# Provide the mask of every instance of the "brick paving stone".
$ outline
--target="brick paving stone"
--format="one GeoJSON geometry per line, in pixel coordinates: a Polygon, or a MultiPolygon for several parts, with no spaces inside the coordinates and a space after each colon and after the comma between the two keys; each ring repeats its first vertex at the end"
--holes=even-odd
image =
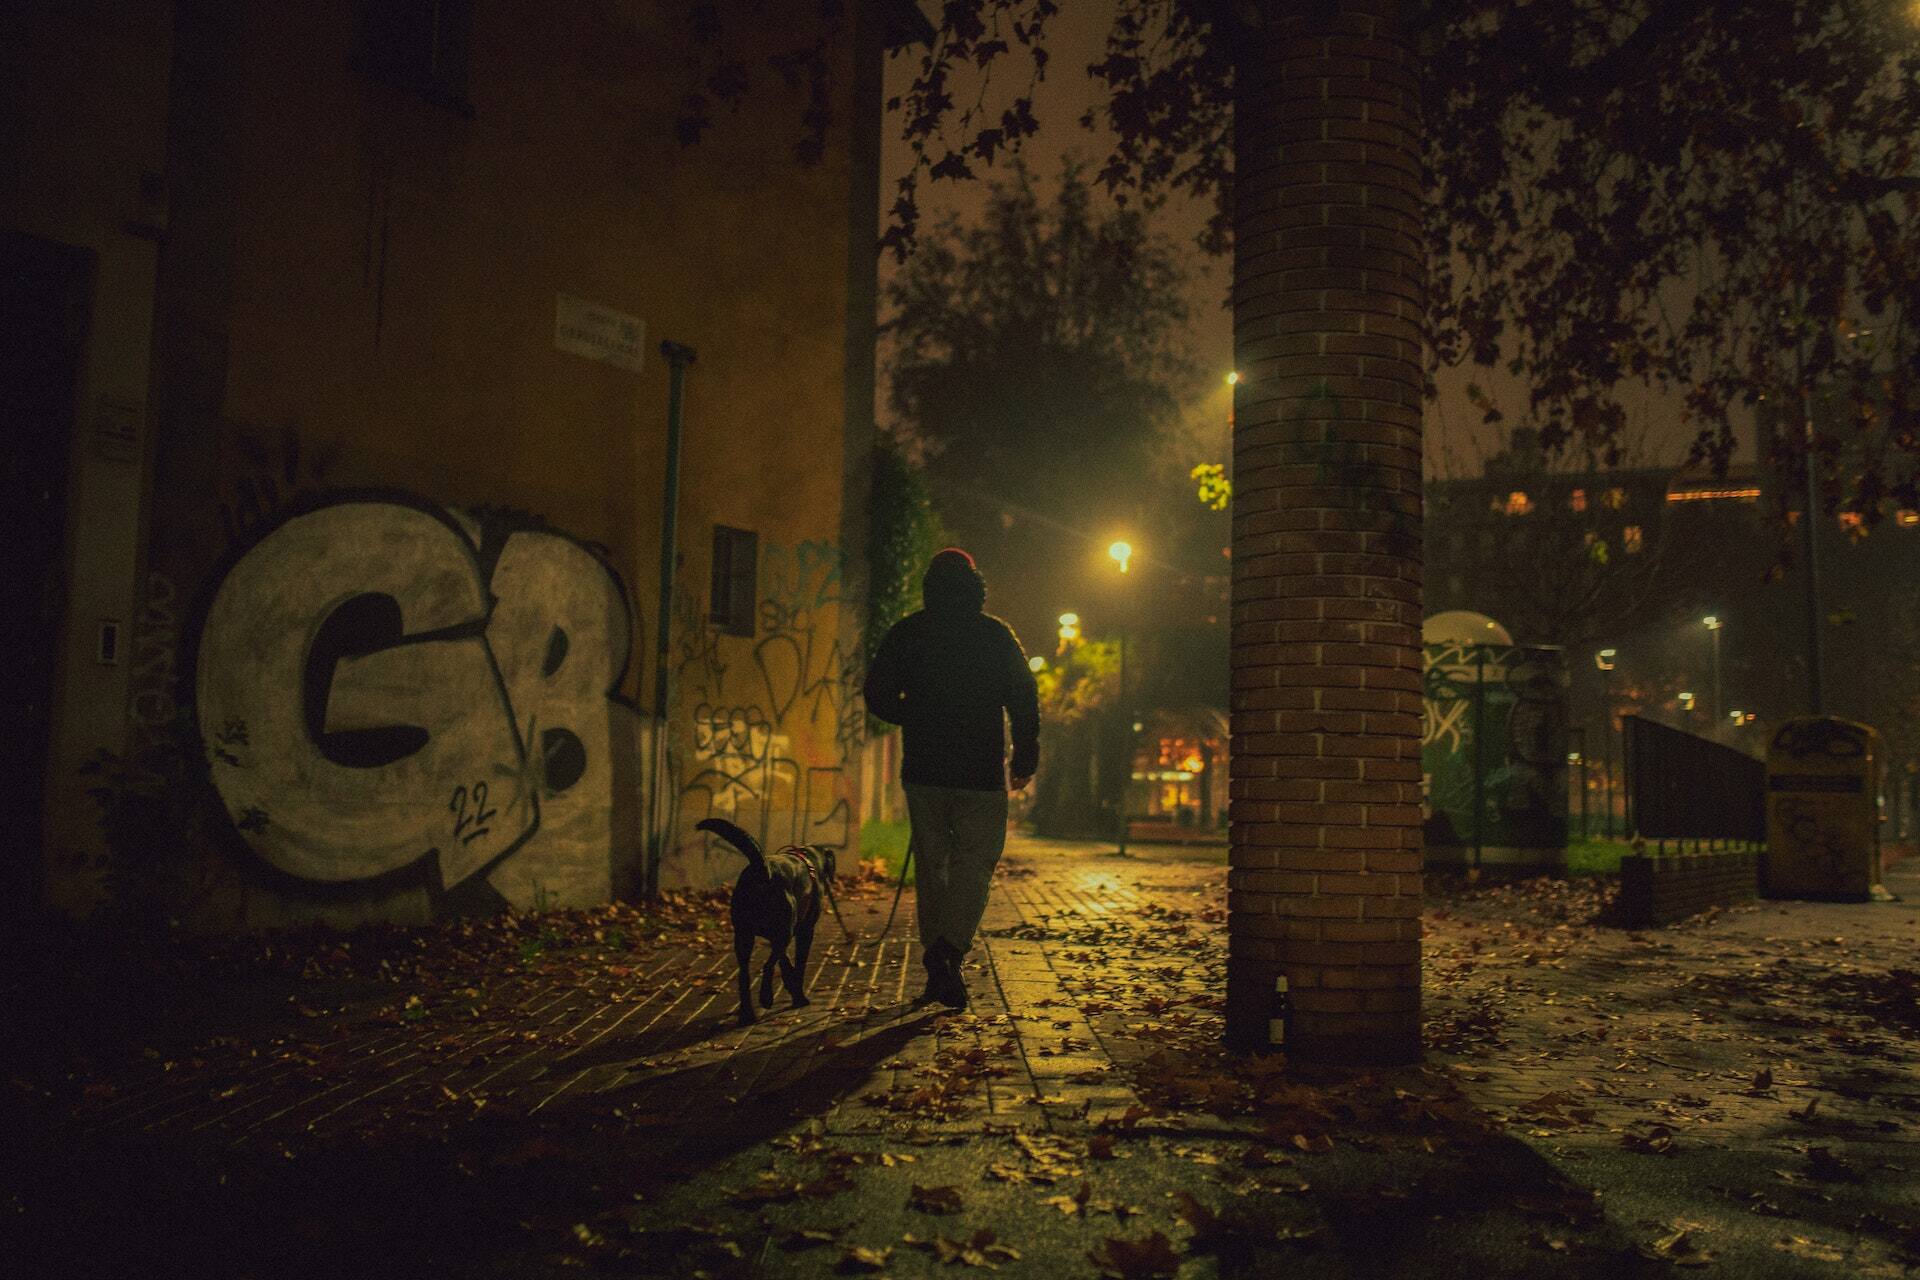
{"type": "MultiPolygon", "coordinates": [[[[1102,846],[1012,839],[967,971],[975,1006],[963,1017],[911,1004],[922,978],[910,900],[882,937],[889,895],[842,903],[853,939],[823,921],[803,1009],[790,1008],[784,989],[754,1025],[736,1026],[733,957],[723,938],[638,952],[620,971],[516,972],[411,1022],[399,1013],[402,988],[254,1036],[231,1035],[205,1047],[208,1068],[190,1077],[155,1069],[64,1122],[73,1142],[176,1138],[271,1152],[498,1114],[522,1118],[612,1112],[661,1152],[718,1141],[741,1100],[791,1103],[794,1124],[849,1143],[1006,1141],[1014,1133],[1083,1141],[1091,1126],[1139,1115],[1138,1073],[1179,1040],[1182,1012],[1218,996],[1225,870],[1219,858],[1150,850],[1120,859],[1102,846]],[[957,1072],[956,1089],[916,1107],[901,1102],[957,1072]],[[1127,983],[1125,1001],[1102,984],[1127,983]]],[[[1920,958],[1920,863],[1906,863],[1890,880],[1903,901],[1887,904],[1757,903],[1638,933],[1593,926],[1565,890],[1440,889],[1427,904],[1424,978],[1430,1059],[1511,1136],[1605,1193],[1609,1209],[1644,1236],[1672,1194],[1672,1168],[1743,1216],[1752,1195],[1825,1217],[1819,1149],[1861,1175],[1858,1212],[1898,1216],[1920,1190],[1920,1040],[1889,976],[1920,958]],[[1742,1158],[1770,1182],[1760,1188],[1717,1165],[1742,1158]]],[[[1256,1121],[1187,1109],[1140,1147],[1244,1138],[1256,1121]]],[[[1859,1274],[1895,1274],[1881,1244],[1857,1231],[1845,1264],[1859,1274]]]]}

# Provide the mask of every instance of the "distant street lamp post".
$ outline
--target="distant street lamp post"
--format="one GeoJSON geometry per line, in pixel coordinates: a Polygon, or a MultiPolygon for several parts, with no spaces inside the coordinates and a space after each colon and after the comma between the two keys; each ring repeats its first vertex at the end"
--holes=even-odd
{"type": "MultiPolygon", "coordinates": [[[[1803,552],[1806,561],[1804,606],[1807,643],[1809,716],[1825,715],[1821,622],[1822,613],[1818,550],[1818,526],[1821,518],[1818,476],[1816,472],[1816,433],[1805,368],[1805,335],[1803,330],[1795,339],[1796,387],[1803,432],[1805,508],[1802,514],[1803,552]]],[[[1805,326],[1806,304],[1804,285],[1796,283],[1795,294],[1796,321],[1805,326]]]]}
{"type": "Polygon", "coordinates": [[[1614,838],[1614,748],[1612,674],[1616,666],[1617,649],[1604,647],[1595,654],[1596,668],[1603,673],[1603,730],[1606,789],[1606,816],[1605,829],[1608,839],[1614,838]]]}
{"type": "Polygon", "coordinates": [[[1712,724],[1718,725],[1723,716],[1721,673],[1721,638],[1722,622],[1716,615],[1708,615],[1703,620],[1703,624],[1709,632],[1712,640],[1712,724]]]}
{"type": "MultiPolygon", "coordinates": [[[[1134,761],[1135,722],[1128,704],[1127,665],[1128,630],[1123,621],[1119,628],[1119,708],[1124,728],[1124,747],[1119,798],[1119,815],[1118,855],[1126,855],[1129,821],[1128,808],[1134,761]]],[[[1109,546],[1108,555],[1116,562],[1123,577],[1128,573],[1133,550],[1126,541],[1115,541],[1109,546]]]]}

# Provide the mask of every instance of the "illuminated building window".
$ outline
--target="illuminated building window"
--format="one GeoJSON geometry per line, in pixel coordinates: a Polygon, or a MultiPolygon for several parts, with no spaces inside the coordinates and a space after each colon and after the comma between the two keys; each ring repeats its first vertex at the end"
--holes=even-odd
{"type": "Polygon", "coordinates": [[[1532,505],[1528,495],[1522,491],[1513,491],[1508,495],[1503,510],[1509,516],[1526,515],[1531,509],[1532,505]]]}
{"type": "Polygon", "coordinates": [[[1578,513],[1583,512],[1587,509],[1587,496],[1584,488],[1574,488],[1571,493],[1569,503],[1571,511],[1578,513]]]}
{"type": "Polygon", "coordinates": [[[1621,510],[1626,503],[1627,497],[1625,490],[1620,487],[1611,487],[1604,493],[1603,502],[1606,507],[1613,510],[1621,510]]]}
{"type": "Polygon", "coordinates": [[[1675,490],[1667,494],[1667,502],[1723,501],[1728,500],[1755,502],[1762,494],[1758,486],[1741,487],[1675,490]]]}
{"type": "Polygon", "coordinates": [[[1839,512],[1839,522],[1844,529],[1851,530],[1859,529],[1863,522],[1860,513],[1849,511],[1839,512]]]}
{"type": "Polygon", "coordinates": [[[1623,548],[1627,554],[1638,554],[1643,548],[1643,535],[1641,527],[1636,525],[1625,526],[1622,532],[1623,548]]]}
{"type": "Polygon", "coordinates": [[[1920,526],[1920,511],[1902,509],[1896,513],[1896,523],[1902,527],[1913,527],[1920,526]]]}

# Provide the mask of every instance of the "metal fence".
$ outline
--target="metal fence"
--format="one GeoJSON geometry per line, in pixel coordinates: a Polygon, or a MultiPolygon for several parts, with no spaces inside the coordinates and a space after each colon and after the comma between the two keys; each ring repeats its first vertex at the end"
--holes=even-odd
{"type": "Polygon", "coordinates": [[[1734,748],[1636,716],[1625,716],[1625,770],[1629,831],[1649,840],[1673,840],[1765,842],[1765,763],[1734,748]]]}

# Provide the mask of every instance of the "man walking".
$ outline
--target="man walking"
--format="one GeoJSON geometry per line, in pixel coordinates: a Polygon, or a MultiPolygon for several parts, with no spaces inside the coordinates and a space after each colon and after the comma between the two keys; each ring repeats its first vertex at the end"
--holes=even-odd
{"type": "Polygon", "coordinates": [[[905,729],[901,779],[906,794],[918,871],[916,905],[928,982],[922,998],[965,1010],[968,998],[960,967],[985,908],[991,876],[1004,848],[1010,790],[1019,791],[1030,782],[1038,760],[1038,705],[1035,681],[1019,641],[1005,622],[983,612],[987,586],[969,554],[949,547],[933,556],[923,582],[923,609],[897,622],[885,637],[871,665],[863,691],[870,713],[905,729]],[[1003,712],[1011,723],[1013,747],[1009,778],[1003,712]]]}

